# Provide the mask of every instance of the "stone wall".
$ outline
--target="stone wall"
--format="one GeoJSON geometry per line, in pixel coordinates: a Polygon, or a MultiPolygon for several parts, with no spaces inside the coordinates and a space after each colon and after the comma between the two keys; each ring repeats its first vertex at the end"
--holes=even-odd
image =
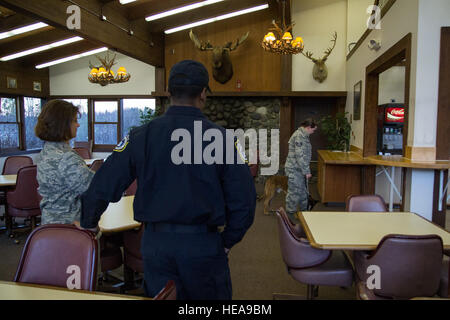
{"type": "MultiPolygon", "coordinates": [[[[205,107],[202,111],[210,120],[223,127],[229,129],[242,129],[245,131],[248,129],[255,129],[257,133],[259,129],[267,129],[268,135],[267,140],[269,153],[272,147],[271,144],[271,129],[279,129],[280,125],[280,118],[279,116],[281,104],[281,99],[276,97],[208,97],[205,107]]],[[[162,105],[166,109],[169,105],[169,100],[165,98],[160,100],[156,105],[157,111],[162,109],[162,105]]],[[[248,146],[246,146],[247,157],[248,155],[248,146]]],[[[283,165],[280,162],[280,167],[283,165]]]]}

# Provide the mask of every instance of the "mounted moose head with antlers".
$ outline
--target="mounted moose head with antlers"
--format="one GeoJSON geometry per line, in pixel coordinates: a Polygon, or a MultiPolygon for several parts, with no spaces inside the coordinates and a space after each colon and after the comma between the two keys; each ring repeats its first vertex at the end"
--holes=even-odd
{"type": "Polygon", "coordinates": [[[309,51],[306,52],[306,54],[302,52],[303,55],[309,59],[313,61],[314,65],[313,72],[313,78],[317,81],[321,83],[327,78],[328,74],[328,69],[325,63],[327,59],[335,47],[336,45],[337,36],[337,32],[335,32],[331,41],[333,42],[333,46],[329,48],[324,52],[325,54],[321,59],[317,59],[313,58],[313,53],[309,51]]]}
{"type": "Polygon", "coordinates": [[[202,51],[212,51],[213,65],[212,63],[213,71],[213,78],[220,83],[224,84],[232,78],[233,74],[233,70],[231,60],[229,55],[230,51],[234,50],[248,38],[249,32],[248,32],[239,39],[237,39],[235,43],[231,42],[226,43],[224,46],[213,46],[209,41],[205,43],[201,42],[191,29],[189,33],[190,38],[194,43],[197,48],[202,51]]]}

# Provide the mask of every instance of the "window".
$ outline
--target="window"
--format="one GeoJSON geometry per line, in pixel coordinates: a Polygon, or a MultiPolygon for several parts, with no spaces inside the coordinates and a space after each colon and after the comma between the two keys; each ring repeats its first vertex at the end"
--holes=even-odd
{"type": "Polygon", "coordinates": [[[123,111],[122,113],[123,117],[122,126],[123,130],[122,131],[122,138],[128,134],[130,130],[141,125],[142,125],[141,120],[141,112],[144,112],[146,107],[150,109],[155,110],[155,99],[122,99],[122,105],[123,111]]]}
{"type": "Polygon", "coordinates": [[[20,128],[19,123],[20,115],[18,106],[18,102],[17,98],[0,97],[0,149],[2,152],[9,149],[19,149],[20,145],[20,128]]]}
{"type": "Polygon", "coordinates": [[[79,108],[79,112],[81,116],[78,120],[78,122],[80,126],[77,131],[77,135],[76,138],[71,141],[89,141],[89,133],[88,112],[88,99],[63,99],[66,101],[71,103],[79,108]]]}
{"type": "Polygon", "coordinates": [[[41,149],[43,145],[43,141],[38,138],[34,133],[34,129],[37,123],[37,119],[41,111],[41,98],[24,97],[24,98],[25,132],[26,150],[32,150],[41,149]]]}
{"type": "Polygon", "coordinates": [[[97,145],[117,145],[119,141],[120,134],[119,121],[120,116],[119,113],[119,104],[117,100],[104,101],[100,100],[94,100],[93,109],[94,118],[93,125],[94,146],[97,145]]]}

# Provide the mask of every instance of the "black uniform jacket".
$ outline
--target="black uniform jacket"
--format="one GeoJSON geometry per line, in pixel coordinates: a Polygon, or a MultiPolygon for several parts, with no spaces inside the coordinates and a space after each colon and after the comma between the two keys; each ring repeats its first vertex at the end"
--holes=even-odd
{"type": "MultiPolygon", "coordinates": [[[[256,194],[253,180],[247,163],[237,163],[238,147],[233,148],[235,164],[204,164],[194,164],[194,140],[203,138],[198,135],[194,138],[194,121],[197,127],[201,124],[202,132],[212,128],[219,129],[223,136],[223,144],[225,148],[225,129],[208,120],[197,107],[171,106],[165,114],[140,127],[133,130],[115,149],[95,175],[88,190],[82,195],[82,203],[81,226],[85,228],[95,227],[109,203],[119,201],[124,191],[137,178],[137,189],[134,201],[134,217],[136,221],[154,223],[158,222],[175,224],[192,225],[225,226],[222,235],[226,249],[240,241],[253,222],[256,203],[256,194]],[[186,129],[191,135],[191,164],[175,164],[172,160],[172,150],[182,140],[170,141],[175,129],[186,129]]],[[[203,141],[203,149],[212,141],[203,141]]]]}

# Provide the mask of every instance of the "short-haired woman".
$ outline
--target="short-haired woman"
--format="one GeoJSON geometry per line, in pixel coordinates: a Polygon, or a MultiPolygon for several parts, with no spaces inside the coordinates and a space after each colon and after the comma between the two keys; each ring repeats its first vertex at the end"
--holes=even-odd
{"type": "Polygon", "coordinates": [[[42,214],[41,225],[55,223],[70,224],[80,219],[81,209],[80,195],[87,190],[94,174],[86,165],[84,161],[69,145],[69,141],[76,136],[78,127],[78,108],[72,104],[63,100],[50,100],[41,110],[35,130],[35,135],[45,142],[42,150],[36,159],[37,167],[37,180],[39,184],[39,192],[42,197],[40,204],[42,214]]]}

